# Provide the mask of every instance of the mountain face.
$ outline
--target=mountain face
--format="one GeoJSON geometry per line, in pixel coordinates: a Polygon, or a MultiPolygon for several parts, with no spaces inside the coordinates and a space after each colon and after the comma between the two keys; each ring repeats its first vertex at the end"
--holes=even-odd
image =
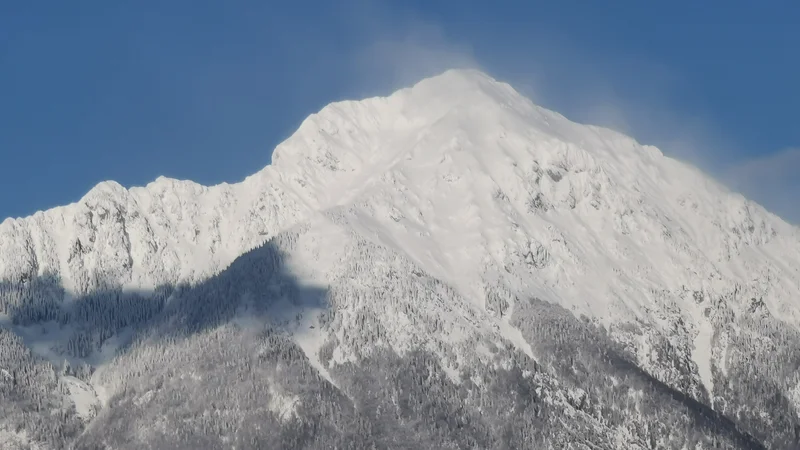
{"type": "Polygon", "coordinates": [[[453,70],[384,97],[331,104],[305,120],[294,135],[275,149],[272,164],[237,184],[211,186],[162,178],[144,187],[127,189],[112,181],[99,184],[78,203],[0,223],[0,446],[11,449],[240,448],[528,448],[623,449],[800,448],[800,231],[689,166],[612,130],[578,124],[533,104],[508,85],[479,72],[453,70]]]}

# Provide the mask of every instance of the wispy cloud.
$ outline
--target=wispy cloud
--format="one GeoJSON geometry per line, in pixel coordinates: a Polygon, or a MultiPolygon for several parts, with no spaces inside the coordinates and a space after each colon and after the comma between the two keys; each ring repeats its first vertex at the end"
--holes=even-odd
{"type": "Polygon", "coordinates": [[[667,153],[707,169],[714,165],[713,161],[730,152],[732,145],[715,132],[710,120],[680,111],[673,102],[680,91],[681,75],[672,69],[653,61],[640,60],[619,56],[612,60],[587,53],[577,45],[549,30],[531,33],[524,42],[506,42],[488,52],[485,44],[480,52],[473,47],[473,40],[448,34],[445,26],[418,16],[387,20],[387,13],[369,1],[370,7],[360,8],[358,15],[347,18],[362,29],[362,44],[349,61],[353,75],[352,83],[362,86],[370,94],[380,93],[385,94],[451,68],[477,68],[511,84],[538,104],[555,110],[576,121],[609,127],[633,136],[646,143],[660,146],[667,153]]]}
{"type": "Polygon", "coordinates": [[[800,150],[791,149],[754,159],[745,157],[749,152],[737,145],[732,133],[727,133],[700,111],[692,111],[679,100],[690,92],[681,73],[656,61],[622,55],[613,56],[589,54],[567,38],[546,30],[538,37],[532,32],[525,42],[511,42],[486,50],[486,46],[475,48],[470,38],[457,38],[447,33],[447,27],[419,17],[387,18],[387,13],[374,3],[368,2],[372,7],[358,9],[358,18],[348,17],[361,25],[363,35],[362,44],[349,61],[353,84],[361,86],[366,95],[385,94],[451,68],[477,68],[510,83],[536,103],[557,111],[576,121],[609,127],[630,135],[644,143],[658,146],[667,155],[688,162],[789,220],[800,221],[798,174],[800,170],[800,150]]]}
{"type": "Polygon", "coordinates": [[[426,21],[412,20],[399,29],[373,36],[353,55],[354,70],[360,83],[386,91],[390,91],[409,86],[424,78],[436,75],[449,69],[458,68],[480,68],[471,46],[465,43],[456,42],[448,37],[440,26],[426,21]]]}
{"type": "Polygon", "coordinates": [[[733,164],[726,172],[724,179],[731,187],[754,199],[785,219],[800,224],[800,148],[789,148],[781,151],[733,164]]]}
{"type": "Polygon", "coordinates": [[[765,181],[780,180],[800,180],[800,148],[789,148],[782,151],[766,155],[760,158],[753,159],[744,161],[730,169],[730,174],[737,177],[736,181],[743,181],[746,183],[761,183],[765,181]]]}

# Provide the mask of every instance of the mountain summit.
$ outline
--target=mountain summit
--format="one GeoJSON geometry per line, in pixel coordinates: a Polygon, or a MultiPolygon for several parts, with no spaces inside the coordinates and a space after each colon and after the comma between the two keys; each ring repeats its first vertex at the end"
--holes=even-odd
{"type": "MultiPolygon", "coordinates": [[[[269,329],[268,342],[296,351],[280,354],[312,377],[316,398],[273,371],[277,352],[266,358],[263,383],[271,430],[301,432],[303,447],[313,448],[329,432],[344,446],[393,447],[405,439],[418,447],[522,448],[590,444],[600,448],[687,448],[789,448],[800,439],[800,353],[800,232],[754,203],[729,191],[697,170],[615,131],[576,123],[532,103],[508,85],[475,70],[451,70],[384,97],[334,103],[307,118],[291,137],[274,149],[272,164],[237,184],[210,186],[165,178],[129,190],[112,181],[99,184],[77,203],[0,223],[0,308],[10,340],[46,375],[50,369],[61,387],[45,395],[66,391],[80,418],[69,438],[85,449],[100,442],[101,426],[129,410],[141,415],[128,426],[152,430],[148,422],[173,394],[192,384],[223,383],[215,395],[233,420],[248,421],[262,413],[230,410],[237,382],[196,358],[198,348],[218,348],[220,335],[255,355],[266,350],[251,329],[269,329]],[[315,417],[319,400],[345,416],[334,425],[315,417]],[[169,359],[152,359],[166,353],[194,368],[177,382],[169,359]],[[349,419],[364,427],[356,438],[336,429],[349,419]],[[63,361],[86,368],[82,376],[63,374],[63,361]],[[423,369],[429,375],[406,380],[397,373],[423,369]],[[422,401],[428,395],[445,396],[435,406],[422,401]],[[375,387],[372,395],[358,391],[359,382],[375,387]],[[429,406],[404,404],[410,397],[429,406]],[[74,344],[56,345],[54,336],[74,344]]],[[[244,438],[240,429],[220,429],[217,419],[196,419],[210,409],[178,395],[193,425],[214,428],[200,445],[218,449],[244,438]]],[[[163,431],[142,434],[130,442],[188,442],[183,434],[163,431]]],[[[112,447],[119,449],[133,428],[117,424],[121,432],[112,447]]],[[[219,363],[241,370],[221,352],[219,363]]],[[[16,432],[7,442],[23,442],[27,436],[16,432]]]]}

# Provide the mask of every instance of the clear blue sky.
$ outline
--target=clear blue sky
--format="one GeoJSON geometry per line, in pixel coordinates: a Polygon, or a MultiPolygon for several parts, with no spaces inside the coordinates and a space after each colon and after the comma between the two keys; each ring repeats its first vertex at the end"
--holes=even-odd
{"type": "Polygon", "coordinates": [[[269,163],[271,149],[293,131],[303,118],[333,100],[389,93],[392,89],[453,66],[476,66],[514,85],[537,101],[574,119],[615,127],[697,164],[794,220],[800,219],[800,163],[798,113],[800,105],[800,5],[796,2],[714,1],[670,2],[661,7],[645,1],[584,2],[374,1],[275,2],[165,1],[117,2],[81,1],[0,2],[0,217],[28,215],[37,210],[76,201],[97,182],[111,178],[127,186],[145,184],[160,175],[190,179],[206,184],[239,180],[269,163]]]}

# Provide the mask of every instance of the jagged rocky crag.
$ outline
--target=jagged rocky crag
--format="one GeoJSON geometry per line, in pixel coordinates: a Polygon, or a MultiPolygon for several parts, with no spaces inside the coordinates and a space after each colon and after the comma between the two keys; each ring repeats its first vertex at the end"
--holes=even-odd
{"type": "Polygon", "coordinates": [[[575,123],[531,103],[512,88],[477,71],[450,71],[384,97],[332,104],[305,120],[295,134],[275,149],[272,164],[240,183],[207,187],[163,177],[145,187],[128,190],[113,182],[101,183],[77,203],[0,223],[0,444],[12,448],[800,448],[800,231],[755,204],[730,192],[700,172],[618,132],[575,123]]]}

